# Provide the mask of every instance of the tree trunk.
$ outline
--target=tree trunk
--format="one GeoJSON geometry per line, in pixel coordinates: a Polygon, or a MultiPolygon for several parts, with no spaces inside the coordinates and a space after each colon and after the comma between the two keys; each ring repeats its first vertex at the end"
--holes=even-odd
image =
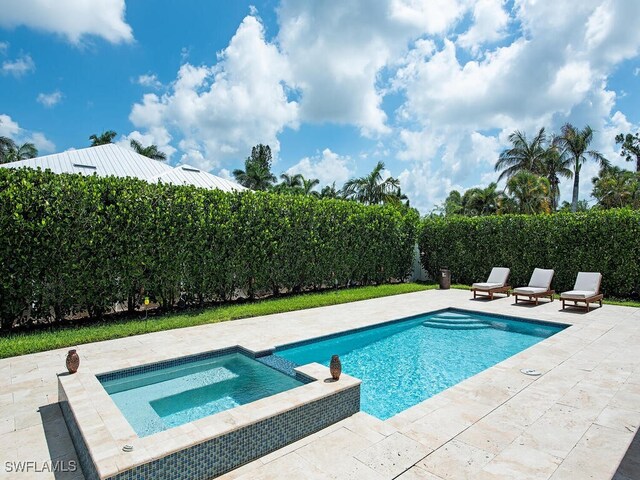
{"type": "Polygon", "coordinates": [[[551,208],[552,212],[556,212],[557,208],[557,205],[559,197],[559,189],[558,182],[554,179],[555,180],[551,182],[550,196],[551,204],[551,208]]]}
{"type": "Polygon", "coordinates": [[[574,172],[574,182],[573,186],[572,205],[572,212],[576,212],[577,210],[578,201],[579,189],[579,171],[577,168],[574,172]]]}
{"type": "Polygon", "coordinates": [[[640,156],[639,154],[636,158],[636,172],[639,173],[640,173],[640,156]]]}

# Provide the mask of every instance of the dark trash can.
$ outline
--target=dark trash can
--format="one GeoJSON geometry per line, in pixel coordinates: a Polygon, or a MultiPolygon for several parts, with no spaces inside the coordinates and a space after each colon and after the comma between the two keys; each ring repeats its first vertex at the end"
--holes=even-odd
{"type": "Polygon", "coordinates": [[[446,267],[444,267],[440,269],[439,283],[439,288],[442,289],[450,289],[451,285],[451,274],[450,270],[446,267]]]}

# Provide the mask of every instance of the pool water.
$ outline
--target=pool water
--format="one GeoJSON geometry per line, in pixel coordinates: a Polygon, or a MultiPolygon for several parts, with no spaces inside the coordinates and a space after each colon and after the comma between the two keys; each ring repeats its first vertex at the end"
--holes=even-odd
{"type": "Polygon", "coordinates": [[[500,317],[454,310],[447,310],[381,326],[289,347],[285,346],[276,349],[276,354],[298,365],[317,362],[328,366],[331,356],[336,354],[340,356],[343,372],[361,379],[361,410],[384,420],[484,370],[562,330],[564,326],[505,319],[500,317]]]}
{"type": "Polygon", "coordinates": [[[139,437],[150,435],[186,423],[302,385],[300,381],[239,353],[232,353],[202,360],[190,361],[178,365],[138,374],[129,375],[115,379],[101,381],[102,385],[121,411],[139,437]]]}

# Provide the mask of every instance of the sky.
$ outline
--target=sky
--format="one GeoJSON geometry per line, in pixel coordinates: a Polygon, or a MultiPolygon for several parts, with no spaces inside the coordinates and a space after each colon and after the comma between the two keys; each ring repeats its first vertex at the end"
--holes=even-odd
{"type": "MultiPolygon", "coordinates": [[[[556,133],[563,124],[590,125],[596,132],[592,146],[621,167],[634,168],[620,157],[614,135],[640,130],[640,28],[640,2],[633,0],[353,0],[179,1],[0,0],[0,134],[20,142],[31,141],[45,154],[89,146],[89,136],[109,129],[118,132],[116,142],[126,147],[131,139],[160,147],[171,164],[188,163],[229,179],[257,143],[269,144],[274,154],[273,172],[299,173],[339,187],[349,178],[368,174],[379,160],[386,164],[385,174],[398,177],[413,206],[426,214],[443,201],[450,190],[484,186],[498,178],[493,167],[514,129],[532,136],[542,127],[556,133]]],[[[599,169],[593,162],[582,169],[580,197],[591,201],[591,178],[599,169]]],[[[563,200],[570,199],[571,180],[560,185],[563,200]]]]}

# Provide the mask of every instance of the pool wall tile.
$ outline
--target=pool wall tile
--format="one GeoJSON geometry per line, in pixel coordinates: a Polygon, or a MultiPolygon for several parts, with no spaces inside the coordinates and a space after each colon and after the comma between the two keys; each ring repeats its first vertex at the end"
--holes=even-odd
{"type": "Polygon", "coordinates": [[[230,471],[350,416],[358,412],[360,403],[360,385],[356,384],[352,387],[255,423],[151,462],[127,470],[109,478],[109,480],[131,480],[144,478],[146,480],[170,480],[181,479],[206,480],[230,471]]]}

